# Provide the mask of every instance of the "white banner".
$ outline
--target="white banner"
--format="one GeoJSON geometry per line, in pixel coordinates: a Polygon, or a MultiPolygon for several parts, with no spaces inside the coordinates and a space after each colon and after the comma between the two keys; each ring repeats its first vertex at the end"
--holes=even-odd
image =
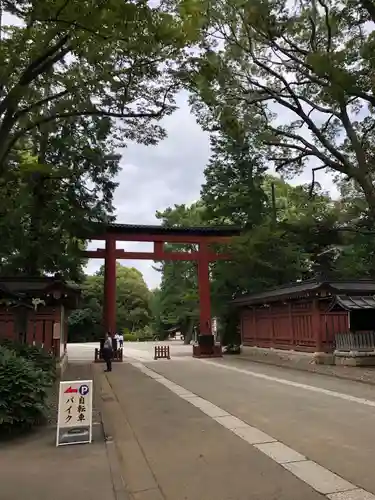
{"type": "Polygon", "coordinates": [[[93,390],[93,380],[81,381],[66,381],[60,382],[58,413],[57,429],[56,446],[72,444],[92,443],[92,412],[93,390]]]}

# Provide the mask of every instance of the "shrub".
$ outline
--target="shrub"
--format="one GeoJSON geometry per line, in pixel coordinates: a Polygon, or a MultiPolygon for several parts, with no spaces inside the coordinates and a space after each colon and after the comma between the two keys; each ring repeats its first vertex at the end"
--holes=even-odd
{"type": "Polygon", "coordinates": [[[4,346],[0,346],[0,430],[4,433],[8,433],[17,429],[25,429],[42,422],[47,408],[46,404],[50,382],[48,375],[40,369],[37,368],[33,362],[23,357],[17,355],[15,351],[4,346]]]}
{"type": "Polygon", "coordinates": [[[55,380],[56,376],[56,361],[54,357],[42,348],[38,346],[31,346],[26,344],[8,341],[3,342],[3,344],[6,348],[11,350],[15,352],[17,356],[20,356],[34,363],[35,367],[45,372],[46,377],[49,378],[51,383],[55,380]]]}
{"type": "Polygon", "coordinates": [[[127,342],[132,342],[137,341],[138,338],[136,334],[128,333],[124,335],[124,341],[127,342]]]}

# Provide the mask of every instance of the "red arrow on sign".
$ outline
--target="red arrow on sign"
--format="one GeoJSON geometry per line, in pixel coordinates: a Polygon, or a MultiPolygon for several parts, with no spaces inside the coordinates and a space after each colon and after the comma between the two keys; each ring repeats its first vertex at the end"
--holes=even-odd
{"type": "Polygon", "coordinates": [[[64,393],[77,393],[78,391],[78,389],[74,389],[70,386],[69,388],[64,391],[64,393]]]}

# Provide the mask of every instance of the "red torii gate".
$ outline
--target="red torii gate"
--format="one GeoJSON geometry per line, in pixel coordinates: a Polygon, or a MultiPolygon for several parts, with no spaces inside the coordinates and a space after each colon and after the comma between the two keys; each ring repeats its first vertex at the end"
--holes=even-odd
{"type": "Polygon", "coordinates": [[[107,332],[115,333],[116,329],[116,259],[144,259],[157,261],[166,260],[193,260],[198,262],[198,281],[200,312],[200,339],[199,346],[194,351],[194,355],[214,355],[213,340],[211,325],[211,309],[210,292],[209,263],[219,260],[229,260],[229,255],[215,252],[210,249],[210,245],[220,243],[227,243],[235,236],[240,235],[240,230],[234,226],[214,227],[194,227],[186,228],[174,227],[170,228],[162,226],[119,224],[115,223],[99,227],[96,233],[90,236],[90,240],[105,240],[105,248],[83,251],[84,257],[104,259],[105,263],[103,323],[107,332]],[[131,252],[116,248],[116,241],[139,242],[151,242],[155,245],[153,252],[131,252]],[[198,251],[192,252],[165,251],[164,243],[194,244],[198,245],[198,251]]]}

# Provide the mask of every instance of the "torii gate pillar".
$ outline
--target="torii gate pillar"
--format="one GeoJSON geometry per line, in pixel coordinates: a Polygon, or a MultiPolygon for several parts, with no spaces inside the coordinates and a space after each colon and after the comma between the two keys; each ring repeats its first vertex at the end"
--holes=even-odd
{"type": "Polygon", "coordinates": [[[105,330],[113,336],[116,332],[116,239],[107,236],[105,246],[105,261],[104,284],[104,322],[105,330]]]}
{"type": "Polygon", "coordinates": [[[209,260],[208,245],[205,243],[200,243],[199,246],[198,273],[198,283],[200,316],[199,329],[201,335],[212,335],[211,320],[211,307],[210,288],[209,265],[209,260]]]}

